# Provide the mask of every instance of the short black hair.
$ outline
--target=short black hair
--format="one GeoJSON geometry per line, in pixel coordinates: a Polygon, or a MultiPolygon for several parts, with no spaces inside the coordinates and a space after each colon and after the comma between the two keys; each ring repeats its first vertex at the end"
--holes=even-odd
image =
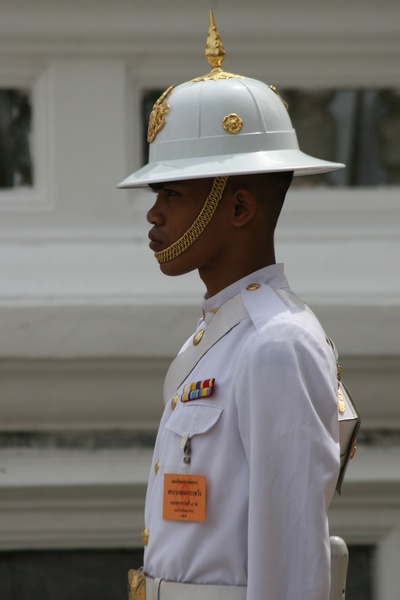
{"type": "Polygon", "coordinates": [[[292,181],[293,175],[293,171],[281,171],[246,175],[236,175],[229,177],[228,184],[233,190],[241,187],[251,189],[256,196],[258,201],[264,205],[266,214],[272,231],[274,231],[288,190],[292,181]]]}

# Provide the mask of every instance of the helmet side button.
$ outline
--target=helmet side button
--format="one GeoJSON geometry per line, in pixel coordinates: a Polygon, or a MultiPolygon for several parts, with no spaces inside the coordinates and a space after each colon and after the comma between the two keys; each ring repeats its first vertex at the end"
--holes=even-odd
{"type": "Polygon", "coordinates": [[[222,125],[224,129],[227,133],[234,134],[238,133],[242,129],[243,123],[242,119],[235,113],[230,113],[232,114],[227,115],[223,118],[222,125]]]}

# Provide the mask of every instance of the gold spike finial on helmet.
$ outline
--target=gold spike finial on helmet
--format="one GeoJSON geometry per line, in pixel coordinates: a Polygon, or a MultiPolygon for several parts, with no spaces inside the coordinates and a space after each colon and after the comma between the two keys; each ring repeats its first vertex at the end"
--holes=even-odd
{"type": "Polygon", "coordinates": [[[205,56],[210,65],[213,69],[220,69],[226,53],[225,52],[224,46],[216,26],[214,16],[212,9],[210,9],[209,20],[209,27],[206,44],[205,52],[205,56]]]}
{"type": "Polygon", "coordinates": [[[192,82],[211,80],[235,78],[245,78],[242,76],[225,72],[221,66],[226,54],[224,46],[215,23],[214,15],[212,9],[210,9],[209,20],[209,27],[206,44],[205,52],[205,56],[212,69],[210,73],[194,79],[193,78],[192,82]]]}

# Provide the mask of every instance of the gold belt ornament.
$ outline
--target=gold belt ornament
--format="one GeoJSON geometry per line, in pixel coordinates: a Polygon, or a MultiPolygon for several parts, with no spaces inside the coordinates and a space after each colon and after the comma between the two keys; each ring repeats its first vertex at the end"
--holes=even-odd
{"type": "Polygon", "coordinates": [[[146,585],[145,576],[141,570],[130,569],[128,572],[128,600],[146,600],[146,585]]]}

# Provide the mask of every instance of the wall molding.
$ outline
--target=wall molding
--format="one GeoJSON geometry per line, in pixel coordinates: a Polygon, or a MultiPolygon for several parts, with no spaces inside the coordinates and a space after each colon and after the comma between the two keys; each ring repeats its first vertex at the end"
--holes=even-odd
{"type": "MultiPolygon", "coordinates": [[[[163,408],[162,390],[165,374],[173,357],[172,353],[162,358],[153,356],[115,359],[111,358],[63,360],[50,359],[2,360],[0,364],[0,413],[2,417],[1,435],[42,433],[84,439],[87,432],[101,440],[105,434],[114,435],[116,446],[121,435],[122,443],[135,443],[155,434],[163,408]]],[[[339,358],[343,369],[343,378],[359,406],[362,414],[362,427],[366,440],[380,440],[380,444],[385,446],[385,434],[400,432],[400,407],[398,401],[398,370],[399,356],[353,356],[344,354],[339,358]]],[[[389,444],[394,439],[392,434],[386,436],[389,444]]],[[[22,434],[21,444],[28,444],[22,434]]]]}

